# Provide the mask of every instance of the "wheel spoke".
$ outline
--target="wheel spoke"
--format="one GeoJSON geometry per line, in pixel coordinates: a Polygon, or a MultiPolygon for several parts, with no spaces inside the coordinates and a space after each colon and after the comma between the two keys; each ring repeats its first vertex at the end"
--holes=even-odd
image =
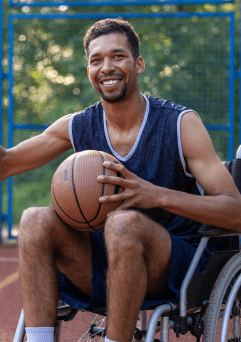
{"type": "Polygon", "coordinates": [[[240,331],[240,303],[238,299],[240,290],[238,288],[240,283],[241,261],[241,253],[237,253],[227,262],[221,271],[216,281],[209,299],[209,305],[206,311],[204,319],[205,324],[204,331],[203,342],[220,342],[220,340],[227,342],[234,341],[239,341],[241,336],[240,331]],[[228,302],[230,310],[229,316],[223,313],[228,302]],[[224,331],[222,331],[222,321],[226,326],[226,336],[223,336],[224,331]],[[236,298],[233,297],[234,292],[229,296],[235,285],[236,298]],[[233,302],[229,303],[231,298],[233,302]],[[222,313],[220,313],[222,309],[222,313]]]}
{"type": "Polygon", "coordinates": [[[60,340],[68,340],[82,342],[97,342],[102,339],[105,332],[106,317],[98,314],[87,311],[79,311],[73,321],[69,322],[63,323],[61,330],[61,335],[60,340]],[[94,326],[94,331],[93,329],[94,326]]]}

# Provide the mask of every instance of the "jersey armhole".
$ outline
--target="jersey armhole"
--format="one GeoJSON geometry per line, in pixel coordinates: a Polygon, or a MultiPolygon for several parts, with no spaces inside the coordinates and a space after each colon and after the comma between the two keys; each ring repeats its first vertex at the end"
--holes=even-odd
{"type": "Polygon", "coordinates": [[[76,152],[75,145],[74,146],[73,131],[73,126],[72,128],[73,124],[73,119],[75,115],[72,115],[69,121],[69,134],[70,140],[72,144],[74,152],[76,152]]]}
{"type": "MultiPolygon", "coordinates": [[[[184,114],[191,111],[193,112],[201,119],[199,115],[195,111],[191,110],[186,110],[182,112],[181,112],[178,118],[177,125],[177,131],[178,147],[180,159],[182,164],[185,175],[191,178],[194,178],[192,174],[187,171],[187,167],[185,159],[183,153],[181,138],[181,120],[184,114]]],[[[204,195],[204,191],[198,182],[196,180],[196,184],[199,191],[201,195],[204,195]]]]}
{"type": "Polygon", "coordinates": [[[181,120],[184,114],[191,111],[193,112],[200,118],[198,114],[195,111],[191,110],[184,110],[179,114],[177,124],[177,133],[178,147],[180,159],[182,164],[185,175],[189,177],[193,178],[193,175],[187,171],[187,167],[185,159],[183,153],[181,137],[181,120]]]}

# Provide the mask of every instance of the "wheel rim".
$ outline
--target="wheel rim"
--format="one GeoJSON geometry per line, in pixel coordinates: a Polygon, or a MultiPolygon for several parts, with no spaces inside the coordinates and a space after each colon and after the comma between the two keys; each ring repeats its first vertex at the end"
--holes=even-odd
{"type": "Polygon", "coordinates": [[[72,322],[63,322],[62,325],[60,337],[60,341],[67,340],[74,342],[99,342],[104,338],[106,329],[106,317],[101,315],[90,312],[84,311],[79,311],[72,322]]]}
{"type": "MultiPolygon", "coordinates": [[[[215,342],[241,342],[241,328],[240,324],[241,312],[241,299],[239,293],[237,292],[230,302],[229,298],[224,299],[222,304],[221,304],[219,317],[218,320],[216,330],[215,342]],[[224,334],[222,330],[225,325],[226,332],[224,334]],[[229,299],[229,310],[227,310],[227,303],[229,299]]],[[[239,274],[233,278],[228,288],[229,295],[230,295],[234,287],[239,274]]],[[[224,297],[226,298],[226,294],[224,297]]]]}

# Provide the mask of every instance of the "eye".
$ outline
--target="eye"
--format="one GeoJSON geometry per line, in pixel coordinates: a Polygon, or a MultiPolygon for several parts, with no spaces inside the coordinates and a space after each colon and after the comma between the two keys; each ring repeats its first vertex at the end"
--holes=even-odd
{"type": "Polygon", "coordinates": [[[92,60],[91,63],[91,64],[96,63],[97,63],[101,60],[98,58],[96,58],[92,60]]]}
{"type": "Polygon", "coordinates": [[[119,54],[114,57],[118,59],[120,58],[123,58],[124,56],[120,54],[119,54]]]}

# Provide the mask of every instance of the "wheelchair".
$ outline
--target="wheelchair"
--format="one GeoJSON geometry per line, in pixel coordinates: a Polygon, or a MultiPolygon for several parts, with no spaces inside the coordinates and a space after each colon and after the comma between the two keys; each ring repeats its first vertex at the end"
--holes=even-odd
{"type": "MultiPolygon", "coordinates": [[[[133,338],[134,342],[169,342],[169,330],[173,330],[177,338],[188,333],[193,335],[197,342],[221,342],[241,342],[241,256],[239,240],[240,233],[233,231],[203,225],[199,231],[201,238],[200,243],[181,286],[180,297],[178,302],[162,304],[153,309],[147,325],[147,311],[140,312],[133,338]],[[193,273],[210,238],[215,238],[218,246],[218,251],[212,253],[204,271],[198,275],[193,273]]],[[[77,310],[59,300],[55,331],[55,342],[59,342],[63,339],[67,339],[68,332],[64,332],[64,322],[69,332],[71,323],[77,320],[78,329],[74,328],[74,334],[68,333],[73,341],[88,341],[93,342],[102,341],[106,333],[106,308],[96,308],[88,310],[77,310]]],[[[238,151],[236,159],[224,163],[233,177],[237,187],[241,192],[241,146],[238,151]]],[[[25,333],[24,314],[22,310],[13,342],[23,342],[25,333]]]]}

